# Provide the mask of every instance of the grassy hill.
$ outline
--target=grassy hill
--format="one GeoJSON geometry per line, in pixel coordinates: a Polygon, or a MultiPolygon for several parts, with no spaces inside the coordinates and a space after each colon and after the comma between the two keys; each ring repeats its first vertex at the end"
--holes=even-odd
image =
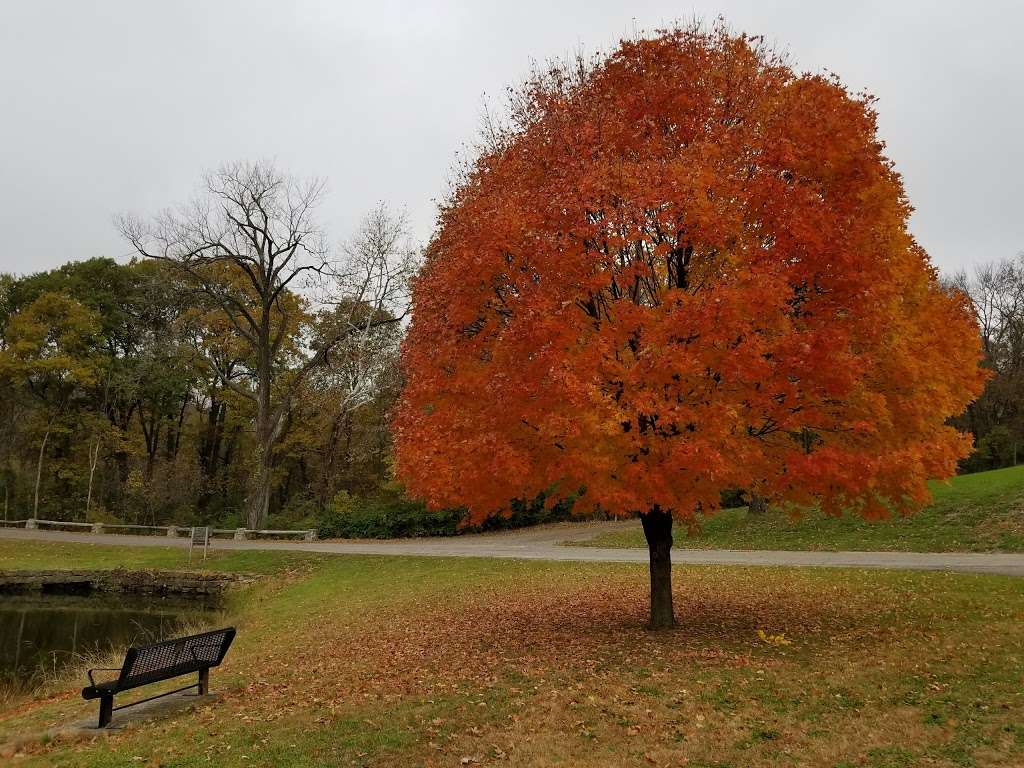
{"type": "MultiPolygon", "coordinates": [[[[30,768],[202,768],[320,768],[324,766],[494,766],[604,768],[611,766],[906,768],[925,766],[992,768],[1024,765],[1024,695],[1020,683],[1020,650],[1024,645],[1024,580],[984,575],[831,569],[675,567],[677,632],[645,632],[647,571],[645,565],[469,559],[364,557],[274,552],[218,552],[205,561],[205,569],[259,571],[267,576],[234,597],[223,622],[236,624],[239,634],[225,662],[211,677],[217,700],[103,735],[62,733],[64,724],[96,715],[96,703],[81,700],[82,670],[25,699],[0,706],[0,764],[30,768]]],[[[159,566],[181,563],[182,551],[0,540],[0,562],[7,569],[88,562],[90,567],[159,566]]]]}
{"type": "MultiPolygon", "coordinates": [[[[933,503],[912,517],[870,523],[852,515],[834,519],[815,511],[806,512],[799,519],[777,509],[760,516],[748,515],[746,508],[724,510],[701,521],[700,530],[689,536],[684,529],[677,529],[675,545],[682,548],[722,549],[843,550],[942,551],[1024,551],[1024,465],[956,477],[947,483],[932,482],[933,503]]],[[[590,546],[611,547],[641,547],[646,545],[638,522],[636,528],[603,535],[583,543],[590,546]]]]}

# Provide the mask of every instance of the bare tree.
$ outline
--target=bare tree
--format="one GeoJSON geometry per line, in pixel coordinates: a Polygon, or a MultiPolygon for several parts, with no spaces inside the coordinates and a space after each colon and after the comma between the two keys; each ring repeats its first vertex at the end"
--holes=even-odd
{"type": "Polygon", "coordinates": [[[274,447],[281,436],[293,397],[315,371],[327,366],[335,349],[369,338],[374,328],[400,324],[408,308],[408,280],[414,264],[413,249],[407,247],[405,220],[382,207],[369,216],[354,243],[372,243],[372,248],[347,247],[338,262],[332,260],[314,214],[324,190],[323,180],[299,181],[264,163],[234,163],[206,176],[204,193],[187,206],[161,214],[149,222],[129,215],[120,220],[121,230],[138,254],[174,265],[189,285],[225,316],[250,353],[245,377],[222,369],[216,356],[206,355],[204,359],[226,387],[252,401],[255,407],[253,471],[247,502],[247,523],[250,528],[264,527],[268,515],[273,476],[274,447]],[[313,339],[308,334],[309,303],[320,300],[339,308],[330,333],[313,339]],[[315,292],[308,298],[298,294],[304,288],[315,292]]]}
{"type": "Polygon", "coordinates": [[[1024,397],[1024,253],[1015,258],[977,266],[972,273],[959,272],[948,284],[970,297],[979,327],[985,358],[985,366],[994,373],[982,395],[968,407],[966,425],[974,434],[981,450],[987,437],[1002,431],[1009,443],[1008,454],[1001,460],[1016,463],[1017,445],[1024,437],[1024,408],[1021,404],[1024,397]]]}
{"type": "Polygon", "coordinates": [[[318,338],[313,345],[319,350],[329,343],[329,364],[323,368],[346,393],[344,408],[354,409],[372,400],[380,377],[389,373],[395,364],[401,322],[409,308],[409,279],[416,269],[418,250],[409,238],[407,219],[404,213],[395,213],[382,203],[363,218],[355,235],[342,245],[342,257],[336,269],[329,273],[330,281],[339,288],[332,296],[329,291],[321,299],[328,309],[323,314],[318,338]]]}

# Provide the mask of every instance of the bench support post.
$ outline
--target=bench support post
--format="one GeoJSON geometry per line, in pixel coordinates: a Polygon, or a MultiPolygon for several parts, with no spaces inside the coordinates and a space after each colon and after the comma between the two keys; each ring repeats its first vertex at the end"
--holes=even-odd
{"type": "Polygon", "coordinates": [[[104,695],[100,697],[100,706],[98,724],[98,728],[104,728],[108,726],[111,721],[113,708],[113,695],[104,695]]]}
{"type": "Polygon", "coordinates": [[[208,693],[209,685],[209,668],[204,668],[198,671],[198,695],[204,695],[208,693]]]}

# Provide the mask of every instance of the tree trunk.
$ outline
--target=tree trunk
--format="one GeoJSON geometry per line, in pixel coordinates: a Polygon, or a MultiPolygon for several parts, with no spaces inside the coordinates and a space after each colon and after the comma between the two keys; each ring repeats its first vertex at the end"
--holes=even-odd
{"type": "Polygon", "coordinates": [[[768,503],[766,498],[754,492],[749,493],[750,498],[748,506],[748,513],[752,515],[762,515],[766,513],[768,509],[768,503]]]}
{"type": "Polygon", "coordinates": [[[185,416],[190,400],[186,396],[183,400],[179,413],[179,417],[175,425],[168,429],[165,451],[165,457],[168,461],[172,461],[176,460],[180,447],[182,433],[185,416]]]}
{"type": "Polygon", "coordinates": [[[269,510],[272,485],[272,471],[271,450],[269,446],[261,445],[256,448],[255,464],[247,500],[247,527],[252,530],[257,530],[265,528],[269,510]]]}
{"type": "Polygon", "coordinates": [[[273,465],[273,449],[281,427],[282,416],[273,412],[270,396],[270,381],[269,370],[260,375],[255,431],[255,445],[253,455],[253,472],[249,488],[247,502],[247,528],[255,530],[265,528],[269,512],[272,489],[273,465]]]}
{"type": "Polygon", "coordinates": [[[343,429],[345,438],[343,457],[344,486],[350,493],[354,491],[354,475],[352,464],[353,416],[351,409],[346,408],[343,425],[343,429]]]}
{"type": "Polygon", "coordinates": [[[144,472],[144,480],[148,489],[154,473],[156,456],[159,449],[159,440],[161,429],[161,423],[154,418],[154,421],[149,432],[146,437],[147,457],[144,472]]]}
{"type": "Polygon", "coordinates": [[[94,446],[90,448],[89,455],[90,460],[89,465],[88,489],[85,510],[85,518],[88,522],[93,488],[94,477],[98,462],[98,458],[100,450],[100,441],[98,437],[94,446]]]}
{"type": "MultiPolygon", "coordinates": [[[[123,519],[127,519],[127,509],[125,488],[131,471],[128,453],[125,449],[121,448],[114,451],[114,458],[116,466],[116,501],[117,515],[123,519]]],[[[137,404],[133,401],[126,405],[111,411],[110,419],[120,432],[121,439],[114,442],[122,446],[129,444],[129,436],[132,421],[137,404]]]]}
{"type": "Polygon", "coordinates": [[[343,418],[343,414],[339,413],[332,420],[328,441],[324,449],[318,485],[317,499],[320,506],[324,508],[331,499],[332,481],[336,477],[335,466],[338,446],[343,418]]]}
{"type": "Polygon", "coordinates": [[[48,425],[43,438],[40,449],[37,464],[37,472],[35,482],[33,512],[33,519],[38,519],[39,496],[41,480],[41,475],[46,446],[50,435],[50,425],[48,425]]]}
{"type": "Polygon", "coordinates": [[[649,630],[672,629],[675,625],[672,591],[671,549],[673,541],[672,536],[672,515],[656,506],[640,516],[649,551],[650,591],[650,613],[649,630]]]}
{"type": "Polygon", "coordinates": [[[272,353],[270,337],[270,308],[269,301],[264,304],[256,344],[257,361],[256,370],[256,402],[254,466],[247,498],[247,525],[249,529],[264,529],[269,512],[272,474],[272,456],[277,428],[271,394],[273,378],[272,369],[272,353]]]}

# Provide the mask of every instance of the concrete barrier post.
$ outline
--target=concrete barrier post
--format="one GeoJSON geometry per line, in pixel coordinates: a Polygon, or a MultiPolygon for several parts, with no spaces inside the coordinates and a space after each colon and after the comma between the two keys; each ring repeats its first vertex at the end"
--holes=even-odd
{"type": "Polygon", "coordinates": [[[96,534],[103,534],[103,524],[99,522],[94,522],[91,529],[91,533],[96,534]]]}
{"type": "Polygon", "coordinates": [[[247,536],[246,528],[239,528],[235,530],[234,537],[235,540],[246,540],[247,536]]]}
{"type": "Polygon", "coordinates": [[[178,537],[178,531],[177,526],[169,526],[166,533],[167,537],[178,537]]]}
{"type": "Polygon", "coordinates": [[[38,525],[35,518],[26,519],[25,526],[26,529],[38,529],[38,525]]]}
{"type": "Polygon", "coordinates": [[[308,530],[303,537],[307,541],[315,541],[317,537],[317,533],[316,530],[308,530]]]}

